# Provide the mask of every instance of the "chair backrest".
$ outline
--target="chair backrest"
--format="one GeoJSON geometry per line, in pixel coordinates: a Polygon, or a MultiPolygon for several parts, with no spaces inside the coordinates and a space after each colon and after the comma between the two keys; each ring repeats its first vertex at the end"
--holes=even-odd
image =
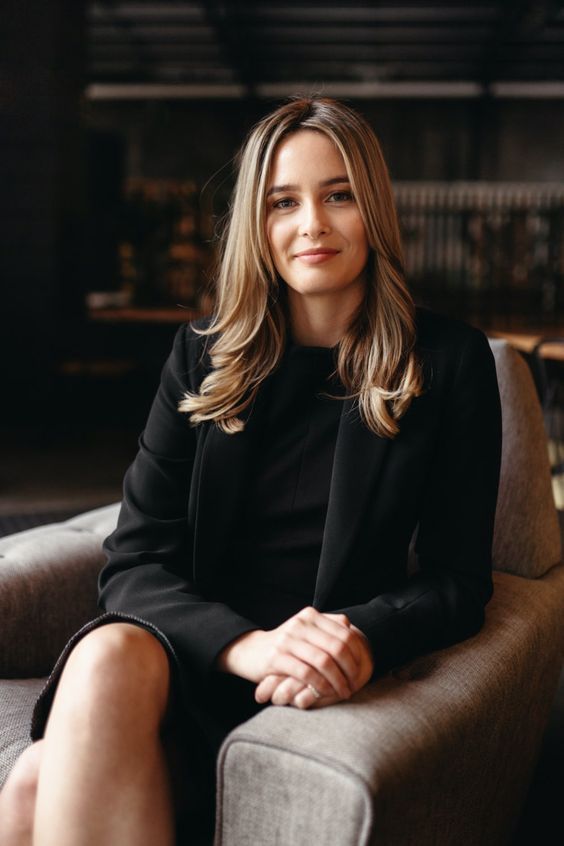
{"type": "Polygon", "coordinates": [[[529,368],[522,356],[503,340],[490,339],[490,345],[494,354],[502,406],[503,441],[501,475],[494,534],[493,563],[495,569],[530,578],[540,577],[562,559],[559,522],[553,497],[546,436],[540,403],[529,368]]]}

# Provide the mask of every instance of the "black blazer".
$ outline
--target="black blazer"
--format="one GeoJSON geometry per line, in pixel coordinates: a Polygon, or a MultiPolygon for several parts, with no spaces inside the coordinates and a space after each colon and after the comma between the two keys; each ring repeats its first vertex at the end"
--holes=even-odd
{"type": "MultiPolygon", "coordinates": [[[[400,433],[393,439],[379,438],[363,425],[352,401],[344,401],[336,445],[329,502],[313,605],[321,611],[343,610],[372,643],[376,676],[424,652],[464,639],[479,630],[491,591],[491,549],[500,464],[501,414],[493,355],[483,333],[467,325],[418,308],[417,315],[417,346],[424,365],[426,389],[400,421],[400,433]],[[408,548],[417,526],[418,574],[407,576],[408,548]]],[[[192,427],[176,407],[185,390],[196,391],[210,366],[205,340],[186,324],[179,329],[134,460],[125,477],[123,502],[117,527],[103,545],[109,560],[99,578],[101,609],[131,616],[157,633],[181,667],[208,673],[224,645],[257,626],[218,599],[229,579],[229,543],[245,504],[249,462],[264,420],[265,390],[260,391],[243,432],[228,436],[210,423],[192,427]]]]}

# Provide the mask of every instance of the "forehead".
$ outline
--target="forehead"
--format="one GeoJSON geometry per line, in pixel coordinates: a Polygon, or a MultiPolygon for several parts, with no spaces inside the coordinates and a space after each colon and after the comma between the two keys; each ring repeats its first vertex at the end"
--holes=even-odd
{"type": "Polygon", "coordinates": [[[282,139],[276,148],[272,160],[270,174],[270,182],[278,181],[285,174],[300,173],[304,175],[326,171],[333,171],[344,176],[347,176],[347,168],[343,157],[333,141],[324,133],[318,130],[302,129],[289,135],[282,139]]]}

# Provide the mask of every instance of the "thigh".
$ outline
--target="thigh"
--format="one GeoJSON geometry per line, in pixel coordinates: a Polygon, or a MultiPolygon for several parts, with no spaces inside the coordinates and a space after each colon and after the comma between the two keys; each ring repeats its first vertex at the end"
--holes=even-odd
{"type": "Polygon", "coordinates": [[[67,642],[34,706],[30,733],[33,741],[43,738],[55,697],[59,698],[60,689],[69,688],[71,702],[73,688],[83,695],[114,699],[123,693],[127,694],[127,686],[133,693],[136,703],[155,706],[161,712],[165,712],[170,683],[170,658],[164,645],[155,634],[142,625],[116,619],[115,615],[108,614],[87,624],[67,642]],[[143,690],[143,697],[139,697],[138,690],[143,690]]]}
{"type": "MultiPolygon", "coordinates": [[[[36,797],[39,772],[43,751],[44,741],[38,741],[25,749],[18,758],[0,792],[0,834],[8,840],[10,835],[20,834],[24,835],[31,831],[36,797]]],[[[4,841],[0,836],[0,842],[4,841]]]]}

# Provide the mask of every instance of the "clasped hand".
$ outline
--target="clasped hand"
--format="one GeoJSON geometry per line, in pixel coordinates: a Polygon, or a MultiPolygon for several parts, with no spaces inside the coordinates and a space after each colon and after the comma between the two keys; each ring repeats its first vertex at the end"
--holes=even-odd
{"type": "Polygon", "coordinates": [[[268,631],[252,631],[242,636],[224,651],[221,668],[257,683],[255,698],[260,703],[271,702],[276,705],[291,705],[303,709],[322,707],[347,699],[366,684],[373,672],[373,662],[370,645],[360,630],[351,624],[346,615],[323,613],[307,606],[275,629],[268,631]]]}

